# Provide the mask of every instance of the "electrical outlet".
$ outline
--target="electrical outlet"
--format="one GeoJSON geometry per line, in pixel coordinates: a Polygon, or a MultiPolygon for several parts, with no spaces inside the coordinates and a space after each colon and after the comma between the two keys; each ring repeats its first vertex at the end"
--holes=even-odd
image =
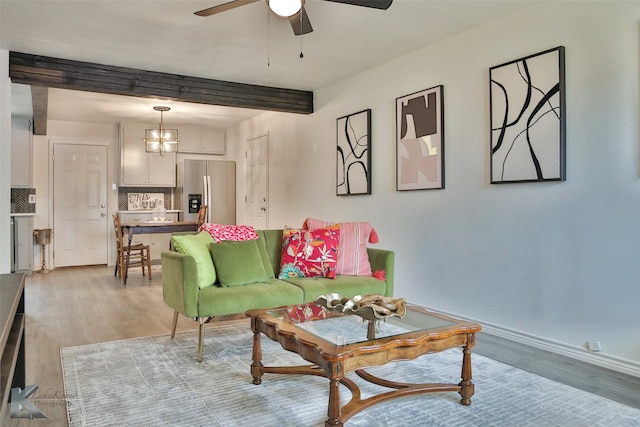
{"type": "Polygon", "coordinates": [[[592,351],[597,352],[602,351],[601,341],[588,341],[587,343],[587,347],[589,351],[592,351]]]}
{"type": "Polygon", "coordinates": [[[34,194],[29,194],[28,199],[28,203],[32,204],[35,203],[36,203],[36,195],[34,194]]]}

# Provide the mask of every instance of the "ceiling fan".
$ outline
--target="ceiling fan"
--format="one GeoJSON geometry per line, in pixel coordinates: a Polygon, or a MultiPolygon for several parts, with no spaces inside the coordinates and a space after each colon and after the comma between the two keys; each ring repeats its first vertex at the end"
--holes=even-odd
{"type": "MultiPolygon", "coordinates": [[[[312,27],[304,7],[304,0],[265,0],[270,9],[275,13],[281,16],[288,18],[290,22],[295,35],[300,35],[309,33],[313,31],[312,27]]],[[[229,2],[215,6],[196,12],[195,15],[205,17],[227,11],[238,7],[257,2],[262,0],[234,0],[229,2]]],[[[385,10],[389,8],[393,0],[323,0],[339,3],[363,7],[385,10]]]]}

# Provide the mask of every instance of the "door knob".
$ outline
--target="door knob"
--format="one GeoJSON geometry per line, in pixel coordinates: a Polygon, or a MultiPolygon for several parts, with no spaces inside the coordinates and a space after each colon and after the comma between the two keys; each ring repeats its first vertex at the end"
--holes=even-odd
{"type": "Polygon", "coordinates": [[[103,212],[101,212],[101,217],[105,217],[107,215],[103,212]]]}

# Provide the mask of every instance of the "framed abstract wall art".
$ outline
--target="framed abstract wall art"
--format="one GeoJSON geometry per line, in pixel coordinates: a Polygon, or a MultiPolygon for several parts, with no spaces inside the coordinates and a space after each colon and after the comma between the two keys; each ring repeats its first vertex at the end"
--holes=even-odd
{"type": "Polygon", "coordinates": [[[371,194],[371,108],[358,112],[337,119],[337,158],[336,195],[348,195],[371,194]]]}
{"type": "Polygon", "coordinates": [[[443,85],[432,88],[401,97],[396,99],[396,140],[397,162],[396,169],[397,173],[396,184],[399,191],[405,190],[444,189],[444,125],[443,102],[443,85]]]}
{"type": "Polygon", "coordinates": [[[513,183],[524,182],[565,181],[565,131],[566,127],[565,110],[565,52],[562,46],[490,68],[490,151],[491,183],[513,183]]]}

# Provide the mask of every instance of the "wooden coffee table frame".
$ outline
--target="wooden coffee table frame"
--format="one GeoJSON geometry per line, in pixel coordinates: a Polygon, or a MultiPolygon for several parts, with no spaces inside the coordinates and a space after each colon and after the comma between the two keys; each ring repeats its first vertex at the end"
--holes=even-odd
{"type": "Polygon", "coordinates": [[[251,310],[246,313],[251,319],[251,327],[254,334],[251,370],[253,384],[260,385],[264,373],[288,374],[303,374],[321,376],[329,378],[329,387],[328,418],[325,422],[325,426],[340,426],[357,413],[373,405],[390,399],[422,393],[451,391],[460,393],[462,405],[470,405],[474,390],[472,379],[471,356],[471,349],[475,344],[476,335],[481,329],[480,325],[471,322],[461,321],[442,315],[430,312],[417,306],[408,306],[408,310],[416,310],[452,322],[452,325],[344,345],[335,345],[291,323],[270,314],[273,310],[251,310]],[[376,377],[366,372],[362,368],[382,365],[394,360],[411,360],[428,353],[438,352],[455,347],[463,347],[461,379],[459,383],[437,383],[415,384],[401,383],[376,377]],[[293,352],[314,365],[280,367],[264,366],[262,361],[261,333],[278,342],[285,349],[293,352]],[[352,371],[368,382],[394,389],[362,400],[359,387],[351,380],[345,377],[346,373],[352,371]],[[352,394],[351,400],[341,408],[340,403],[340,384],[345,385],[352,394]]]}

